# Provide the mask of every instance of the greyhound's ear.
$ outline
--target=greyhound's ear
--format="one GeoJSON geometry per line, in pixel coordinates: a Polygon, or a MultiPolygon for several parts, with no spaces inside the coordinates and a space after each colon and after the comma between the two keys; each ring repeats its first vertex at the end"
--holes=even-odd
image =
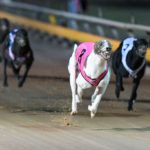
{"type": "Polygon", "coordinates": [[[145,44],[148,48],[149,46],[149,41],[145,39],[145,44]]]}
{"type": "Polygon", "coordinates": [[[140,39],[143,43],[144,45],[148,47],[149,45],[148,40],[146,39],[140,39]]]}
{"type": "Polygon", "coordinates": [[[138,45],[145,45],[147,48],[149,45],[149,44],[147,40],[143,38],[142,38],[140,39],[139,39],[135,41],[134,42],[135,46],[138,47],[138,45]]]}

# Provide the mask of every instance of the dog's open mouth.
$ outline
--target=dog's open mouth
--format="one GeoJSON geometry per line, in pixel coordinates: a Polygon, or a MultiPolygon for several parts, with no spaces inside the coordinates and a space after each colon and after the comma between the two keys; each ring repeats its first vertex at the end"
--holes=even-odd
{"type": "Polygon", "coordinates": [[[146,51],[136,51],[137,55],[140,57],[145,57],[146,53],[146,51]]]}
{"type": "Polygon", "coordinates": [[[100,55],[105,59],[107,60],[110,59],[111,55],[111,52],[103,51],[101,51],[100,55]]]}

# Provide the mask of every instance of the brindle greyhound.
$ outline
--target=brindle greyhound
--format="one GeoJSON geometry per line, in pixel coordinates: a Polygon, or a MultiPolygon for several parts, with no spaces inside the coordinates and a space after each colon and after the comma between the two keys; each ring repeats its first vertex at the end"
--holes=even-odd
{"type": "Polygon", "coordinates": [[[123,78],[126,77],[126,78],[130,76],[131,77],[133,78],[133,87],[131,95],[129,101],[128,105],[128,109],[129,111],[133,110],[133,103],[136,99],[137,95],[137,90],[139,86],[141,80],[144,75],[145,70],[146,66],[145,55],[147,50],[148,44],[148,42],[144,39],[138,39],[134,38],[130,37],[132,38],[128,38],[122,41],[117,50],[113,53],[112,62],[112,68],[116,76],[116,86],[115,93],[117,98],[119,98],[120,94],[121,93],[119,92],[124,90],[123,85],[123,78]]]}
{"type": "Polygon", "coordinates": [[[4,75],[4,79],[3,84],[4,86],[8,86],[7,77],[7,66],[9,65],[12,69],[18,80],[18,87],[22,87],[27,77],[29,71],[32,65],[34,60],[33,53],[32,49],[31,48],[29,43],[27,31],[24,29],[13,29],[7,36],[2,46],[2,55],[3,63],[4,71],[3,69],[4,75]],[[25,65],[25,69],[23,74],[24,75],[20,76],[20,71],[23,65],[25,65]]]}

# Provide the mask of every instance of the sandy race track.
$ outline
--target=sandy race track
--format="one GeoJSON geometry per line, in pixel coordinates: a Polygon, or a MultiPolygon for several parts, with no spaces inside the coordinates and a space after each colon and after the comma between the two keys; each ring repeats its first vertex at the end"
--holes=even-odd
{"type": "MultiPolygon", "coordinates": [[[[134,106],[134,112],[127,112],[127,100],[130,94],[131,90],[130,80],[125,82],[125,92],[121,94],[120,100],[116,100],[114,93],[114,82],[113,77],[105,95],[100,103],[99,110],[95,118],[91,120],[87,107],[90,101],[91,90],[87,90],[84,95],[84,99],[83,103],[79,105],[79,114],[75,116],[70,116],[71,96],[68,78],[67,66],[68,60],[71,54],[71,48],[65,48],[55,43],[42,43],[37,39],[33,42],[32,46],[34,50],[35,57],[35,61],[26,83],[23,88],[18,88],[17,83],[10,70],[8,80],[10,86],[6,88],[0,87],[0,150],[80,150],[150,150],[150,99],[149,86],[150,80],[147,75],[142,82],[138,92],[138,101],[134,106]]],[[[0,74],[0,82],[2,86],[2,71],[0,74]]]]}

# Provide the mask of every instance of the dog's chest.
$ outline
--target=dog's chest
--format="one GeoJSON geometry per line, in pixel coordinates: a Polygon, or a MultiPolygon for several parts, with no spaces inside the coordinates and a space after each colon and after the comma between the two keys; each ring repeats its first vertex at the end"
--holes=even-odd
{"type": "Polygon", "coordinates": [[[105,66],[101,66],[97,64],[88,64],[84,69],[84,70],[87,75],[88,76],[93,79],[94,79],[98,78],[100,74],[104,71],[105,71],[106,67],[105,69],[105,66]]]}
{"type": "Polygon", "coordinates": [[[81,73],[79,73],[77,79],[76,80],[76,84],[81,87],[83,88],[81,89],[86,89],[92,87],[92,85],[84,79],[81,73]]]}

